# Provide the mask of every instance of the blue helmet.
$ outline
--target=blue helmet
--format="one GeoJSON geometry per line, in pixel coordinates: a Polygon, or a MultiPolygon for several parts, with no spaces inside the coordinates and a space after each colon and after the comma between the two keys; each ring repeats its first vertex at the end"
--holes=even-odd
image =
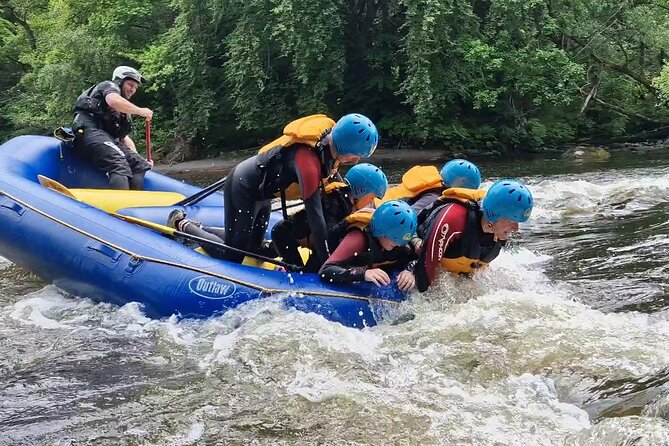
{"type": "Polygon", "coordinates": [[[513,179],[502,179],[495,182],[488,190],[482,202],[482,210],[487,220],[491,222],[495,222],[502,218],[516,222],[524,222],[529,219],[533,206],[533,198],[529,189],[520,181],[513,179]]]}
{"type": "Polygon", "coordinates": [[[365,158],[370,157],[376,148],[378,143],[378,132],[373,122],[368,118],[363,115],[354,113],[343,116],[334,126],[331,134],[332,138],[333,148],[338,155],[353,155],[365,158]]]}
{"type": "Polygon", "coordinates": [[[386,176],[380,168],[368,163],[355,164],[346,174],[345,180],[350,187],[351,194],[355,199],[359,199],[372,192],[376,197],[381,198],[385,195],[387,189],[388,183],[386,176]]]}
{"type": "Polygon", "coordinates": [[[378,237],[385,237],[389,239],[400,246],[406,245],[416,233],[417,225],[417,216],[415,212],[408,203],[400,200],[392,200],[384,203],[375,210],[371,220],[370,229],[373,236],[378,237]]]}
{"type": "Polygon", "coordinates": [[[481,175],[477,166],[467,160],[461,159],[454,159],[445,164],[442,168],[440,173],[444,184],[447,188],[454,187],[473,189],[478,189],[481,182],[481,175]]]}

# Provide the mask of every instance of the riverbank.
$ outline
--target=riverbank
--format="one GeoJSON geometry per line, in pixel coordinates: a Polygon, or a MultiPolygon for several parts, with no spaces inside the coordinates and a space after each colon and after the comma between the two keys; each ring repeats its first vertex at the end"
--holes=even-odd
{"type": "MultiPolygon", "coordinates": [[[[657,140],[637,143],[618,143],[609,145],[567,144],[560,148],[537,150],[504,155],[494,151],[472,151],[465,154],[446,149],[393,149],[379,148],[368,161],[383,167],[397,163],[433,164],[438,165],[452,158],[467,158],[477,163],[500,157],[505,158],[527,159],[551,154],[577,160],[587,160],[592,158],[578,154],[582,152],[586,154],[594,151],[601,152],[600,148],[611,153],[630,153],[645,154],[655,152],[665,152],[669,147],[669,140],[657,140]]],[[[171,164],[157,164],[153,170],[161,173],[179,178],[202,174],[208,177],[214,177],[224,175],[240,162],[256,153],[256,149],[248,149],[229,153],[224,157],[208,158],[171,164]]]]}
{"type": "MultiPolygon", "coordinates": [[[[250,150],[231,153],[229,157],[223,158],[212,158],[188,161],[172,164],[157,164],[154,168],[155,171],[169,175],[185,175],[191,173],[203,172],[212,173],[226,173],[240,162],[253,155],[255,151],[250,150]]],[[[368,161],[374,164],[382,165],[386,163],[395,161],[423,163],[430,162],[440,162],[452,157],[452,152],[447,150],[378,149],[368,161]]]]}

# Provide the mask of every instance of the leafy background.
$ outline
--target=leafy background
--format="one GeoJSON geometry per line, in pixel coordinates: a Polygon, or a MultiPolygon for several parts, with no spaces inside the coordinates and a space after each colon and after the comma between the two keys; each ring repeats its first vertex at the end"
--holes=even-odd
{"type": "Polygon", "coordinates": [[[669,69],[665,64],[669,42],[669,3],[665,0],[375,0],[163,0],[147,1],[0,0],[0,136],[4,139],[24,133],[49,134],[54,127],[71,123],[73,100],[88,86],[109,78],[114,67],[123,63],[139,68],[150,81],[132,100],[154,110],[153,138],[163,157],[173,161],[216,155],[233,150],[256,146],[275,136],[288,121],[305,114],[327,113],[335,118],[352,111],[362,112],[377,122],[385,147],[445,147],[461,150],[525,151],[576,142],[605,143],[669,137],[669,69]]]}

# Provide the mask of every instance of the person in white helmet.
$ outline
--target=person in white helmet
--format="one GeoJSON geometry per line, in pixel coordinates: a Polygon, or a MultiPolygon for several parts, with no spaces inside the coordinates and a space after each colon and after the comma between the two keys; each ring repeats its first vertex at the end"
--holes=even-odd
{"type": "Polygon", "coordinates": [[[149,121],[154,117],[152,109],[135,106],[130,100],[144,80],[136,69],[126,66],[119,66],[113,72],[112,81],[104,81],[85,90],[78,98],[75,104],[75,115],[73,128],[75,134],[74,149],[82,158],[90,162],[108,175],[110,189],[143,189],[145,172],[151,169],[152,164],[137,153],[135,144],[129,135],[131,128],[131,115],[138,115],[149,121]]]}

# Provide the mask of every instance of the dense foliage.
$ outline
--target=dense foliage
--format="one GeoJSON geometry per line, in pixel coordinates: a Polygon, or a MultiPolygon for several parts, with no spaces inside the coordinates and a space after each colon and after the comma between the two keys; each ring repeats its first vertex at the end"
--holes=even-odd
{"type": "Polygon", "coordinates": [[[150,81],[133,100],[155,110],[154,141],[173,159],[202,156],[255,145],[277,134],[285,123],[300,115],[324,112],[336,117],[353,110],[365,113],[377,122],[387,146],[528,149],[580,140],[610,141],[668,135],[669,67],[664,66],[669,39],[669,2],[662,0],[167,0],[142,1],[78,0],[0,0],[0,137],[24,133],[48,133],[53,127],[70,123],[73,99],[88,86],[108,78],[116,65],[129,64],[139,68],[150,81]]]}

